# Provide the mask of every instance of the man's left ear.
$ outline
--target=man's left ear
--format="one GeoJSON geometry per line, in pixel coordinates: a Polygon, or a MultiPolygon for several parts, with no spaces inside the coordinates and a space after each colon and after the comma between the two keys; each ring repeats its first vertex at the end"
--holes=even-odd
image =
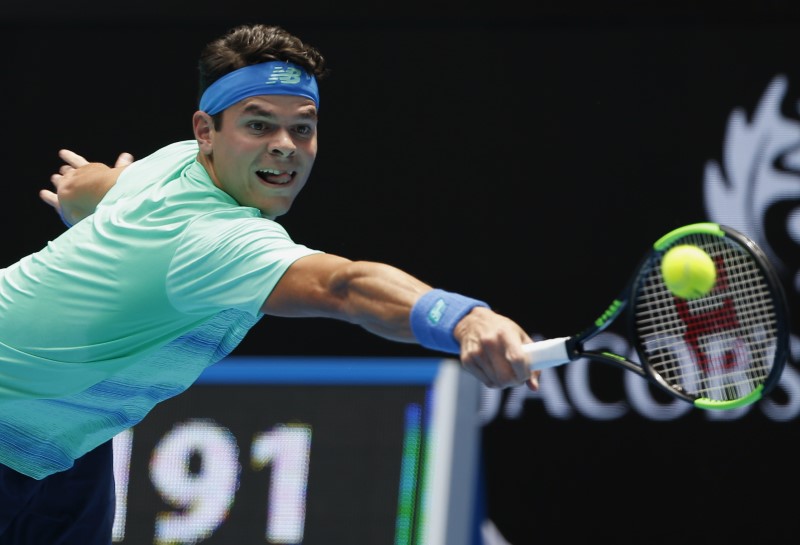
{"type": "Polygon", "coordinates": [[[200,152],[206,155],[210,155],[212,152],[212,142],[213,120],[207,113],[198,110],[193,116],[193,128],[195,137],[199,145],[200,152]]]}

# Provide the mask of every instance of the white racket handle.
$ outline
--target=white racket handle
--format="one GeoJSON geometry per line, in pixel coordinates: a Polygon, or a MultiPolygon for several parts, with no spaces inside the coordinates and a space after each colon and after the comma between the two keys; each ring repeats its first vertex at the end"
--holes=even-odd
{"type": "Polygon", "coordinates": [[[529,358],[528,363],[529,368],[533,371],[552,367],[568,363],[570,360],[566,346],[566,341],[571,337],[563,337],[559,338],[554,338],[526,344],[522,346],[529,358]]]}

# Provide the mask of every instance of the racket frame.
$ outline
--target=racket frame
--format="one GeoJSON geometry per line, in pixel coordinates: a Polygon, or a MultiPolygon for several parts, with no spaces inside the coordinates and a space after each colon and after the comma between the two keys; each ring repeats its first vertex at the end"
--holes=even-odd
{"type": "Polygon", "coordinates": [[[701,409],[714,410],[728,410],[754,403],[770,392],[778,382],[788,356],[789,338],[789,321],[786,300],[781,283],[762,250],[749,238],[732,228],[711,222],[701,222],[680,227],[671,231],[656,241],[651,250],[642,258],[622,292],[590,326],[573,336],[549,339],[529,344],[524,347],[531,359],[530,368],[536,370],[557,366],[582,358],[613,365],[632,372],[648,380],[671,395],[684,400],[701,409]],[[654,370],[642,348],[643,344],[635,326],[635,313],[627,312],[627,332],[640,361],[635,362],[621,355],[608,351],[586,349],[585,343],[605,330],[629,307],[644,276],[643,272],[651,261],[661,255],[677,241],[691,234],[702,234],[731,238],[751,255],[763,275],[775,305],[776,321],[779,326],[775,341],[776,349],[772,368],[765,382],[757,386],[747,395],[734,400],[716,400],[688,393],[669,383],[654,370]]]}

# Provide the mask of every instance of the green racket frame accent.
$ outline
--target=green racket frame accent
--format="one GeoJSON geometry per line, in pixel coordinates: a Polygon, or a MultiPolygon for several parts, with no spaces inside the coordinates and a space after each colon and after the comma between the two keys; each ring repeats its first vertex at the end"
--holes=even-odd
{"type": "Polygon", "coordinates": [[[724,237],[726,232],[717,224],[709,222],[701,222],[687,225],[677,228],[658,239],[653,246],[656,251],[662,251],[672,244],[676,240],[685,236],[693,234],[707,234],[715,236],[724,237]]]}
{"type": "Polygon", "coordinates": [[[616,316],[624,309],[626,303],[616,298],[607,309],[600,317],[596,319],[594,323],[597,328],[602,328],[611,323],[616,316]]]}
{"type": "Polygon", "coordinates": [[[763,396],[764,388],[764,383],[756,387],[753,392],[739,399],[731,401],[720,401],[707,398],[697,398],[693,403],[696,407],[709,410],[725,410],[734,409],[743,406],[749,405],[759,400],[763,396]]]}

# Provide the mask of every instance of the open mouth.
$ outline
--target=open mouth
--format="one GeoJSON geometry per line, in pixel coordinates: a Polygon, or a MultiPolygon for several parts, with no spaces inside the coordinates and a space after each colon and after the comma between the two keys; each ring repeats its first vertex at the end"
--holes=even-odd
{"type": "Polygon", "coordinates": [[[295,171],[284,171],[267,168],[256,171],[257,176],[264,181],[271,184],[282,185],[290,183],[293,179],[295,175],[295,171]]]}

